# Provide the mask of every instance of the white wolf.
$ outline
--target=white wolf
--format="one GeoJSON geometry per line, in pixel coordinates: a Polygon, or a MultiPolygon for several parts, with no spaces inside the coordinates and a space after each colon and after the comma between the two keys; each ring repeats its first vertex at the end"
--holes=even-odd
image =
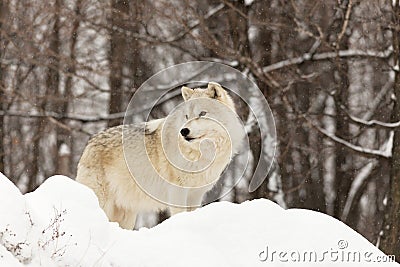
{"type": "Polygon", "coordinates": [[[217,83],[210,82],[206,89],[182,87],[182,96],[185,101],[178,110],[166,118],[150,121],[145,124],[113,127],[97,134],[90,139],[78,164],[76,180],[92,189],[98,197],[100,205],[104,210],[110,221],[118,222],[121,227],[127,229],[133,229],[137,214],[141,212],[162,210],[168,207],[165,203],[158,201],[144,192],[142,186],[138,185],[136,171],[134,179],[130,170],[137,168],[142,176],[141,183],[145,183],[145,187],[150,187],[160,194],[166,195],[167,199],[184,202],[186,207],[169,207],[172,214],[199,206],[205,193],[211,189],[229,163],[233,155],[238,153],[245,135],[241,128],[240,121],[235,111],[235,105],[228,93],[217,83]],[[156,172],[166,181],[185,189],[184,193],[164,186],[156,172]],[[151,162],[152,172],[146,162],[151,162]],[[208,145],[206,140],[211,141],[212,145],[208,145]],[[121,138],[124,131],[124,140],[121,138]]]}

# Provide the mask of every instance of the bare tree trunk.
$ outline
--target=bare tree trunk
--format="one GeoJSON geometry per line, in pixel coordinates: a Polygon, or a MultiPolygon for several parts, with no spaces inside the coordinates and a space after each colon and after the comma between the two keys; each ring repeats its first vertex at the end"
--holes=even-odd
{"type": "MultiPolygon", "coordinates": [[[[340,218],[342,214],[349,190],[351,186],[353,177],[352,175],[351,166],[352,156],[342,144],[335,143],[336,168],[335,175],[335,193],[336,197],[334,207],[334,213],[335,217],[340,218]]],[[[338,63],[338,67],[337,72],[341,73],[337,77],[337,83],[340,85],[338,94],[335,100],[336,108],[336,135],[346,139],[349,130],[349,123],[345,119],[347,115],[340,108],[341,103],[346,103],[348,86],[348,80],[346,76],[346,63],[338,63]]]]}
{"type": "MultiPolygon", "coordinates": [[[[387,254],[394,255],[398,262],[400,259],[400,130],[396,129],[394,133],[393,147],[392,151],[390,181],[390,190],[387,197],[388,203],[385,213],[383,228],[382,249],[387,254]]],[[[391,119],[393,121],[400,121],[400,75],[397,70],[395,74],[394,95],[396,100],[393,109],[391,119]]],[[[394,66],[399,66],[400,44],[400,38],[398,29],[393,31],[394,62],[394,66]]],[[[394,25],[399,25],[400,21],[400,12],[399,1],[397,0],[393,2],[393,20],[394,25]]]]}
{"type": "Polygon", "coordinates": [[[38,186],[39,164],[40,144],[41,134],[40,132],[43,127],[43,119],[38,119],[36,125],[38,125],[31,130],[35,130],[35,134],[33,138],[34,140],[32,144],[32,149],[30,159],[31,160],[27,162],[28,166],[27,170],[28,182],[26,190],[26,192],[30,192],[35,190],[38,186]]]}
{"type": "MultiPolygon", "coordinates": [[[[59,18],[60,14],[60,0],[55,0],[54,5],[51,16],[50,23],[52,26],[50,29],[51,33],[49,39],[49,50],[56,56],[50,56],[48,59],[51,67],[47,69],[46,78],[46,90],[45,95],[51,95],[56,97],[53,99],[44,98],[44,110],[48,111],[53,111],[57,113],[61,113],[63,105],[66,100],[60,94],[60,61],[58,57],[60,54],[60,22],[59,18]]],[[[57,142],[51,145],[50,153],[53,160],[52,164],[53,170],[50,170],[49,173],[45,173],[45,177],[51,176],[58,170],[59,158],[59,139],[60,139],[58,135],[60,131],[56,125],[53,124],[49,125],[49,134],[53,133],[57,135],[57,142]]],[[[39,131],[43,131],[43,129],[39,129],[39,131]]]]}
{"type": "MultiPolygon", "coordinates": [[[[78,30],[80,26],[81,6],[81,0],[77,0],[75,3],[75,8],[73,13],[71,17],[73,18],[72,26],[70,34],[71,38],[69,45],[69,58],[70,63],[67,67],[67,73],[70,74],[66,77],[64,94],[67,100],[72,97],[73,83],[73,77],[76,72],[76,68],[75,64],[76,60],[76,54],[77,44],[78,30]]],[[[73,156],[75,151],[73,151],[73,144],[74,140],[71,135],[71,133],[67,133],[64,131],[65,136],[62,136],[62,133],[59,133],[60,139],[58,139],[59,154],[60,158],[60,165],[57,171],[62,174],[69,176],[74,176],[76,168],[73,168],[73,156]],[[69,155],[63,155],[63,154],[60,148],[63,142],[69,150],[69,155]]],[[[69,101],[65,101],[62,110],[63,114],[67,114],[69,110],[69,101]]],[[[64,123],[67,124],[69,120],[63,120],[64,123]]]]}
{"type": "MultiPolygon", "coordinates": [[[[250,43],[248,37],[249,21],[241,16],[237,16],[236,10],[231,9],[227,12],[228,22],[230,26],[230,35],[233,49],[243,56],[251,58],[250,43]]],[[[236,9],[245,14],[249,17],[249,8],[245,4],[243,0],[233,3],[236,9]]],[[[256,137],[255,135],[250,135],[250,148],[255,150],[252,150],[253,157],[258,157],[252,162],[257,162],[260,155],[260,153],[256,151],[254,144],[256,137]]],[[[232,202],[237,203],[243,198],[238,191],[235,186],[232,191],[232,202]]],[[[239,109],[237,110],[239,117],[243,117],[244,109],[239,109]]],[[[239,66],[239,70],[243,70],[245,66],[239,66]]],[[[260,186],[259,191],[261,190],[260,186]]]]}
{"type": "MultiPolygon", "coordinates": [[[[115,26],[120,29],[124,29],[124,20],[129,16],[129,2],[121,0],[112,0],[112,3],[110,15],[110,21],[113,29],[111,33],[110,48],[110,89],[109,112],[111,114],[116,113],[121,111],[124,100],[123,72],[125,64],[124,64],[127,60],[127,53],[128,47],[125,35],[114,29],[115,26]]],[[[111,127],[121,124],[121,119],[116,119],[108,121],[108,126],[111,127]]]]}
{"type": "MultiPolygon", "coordinates": [[[[272,31],[264,27],[259,27],[259,32],[254,44],[253,43],[252,50],[254,59],[259,61],[255,62],[263,66],[270,65],[271,61],[272,31]]],[[[253,171],[256,167],[256,165],[259,160],[265,160],[263,159],[259,159],[261,154],[261,132],[254,127],[254,129],[249,135],[249,143],[253,159],[253,171]]],[[[272,3],[269,1],[261,1],[253,3],[255,10],[259,10],[259,12],[255,12],[254,16],[258,20],[267,23],[273,19],[271,19],[272,13],[272,3]],[[266,4],[268,8],[265,8],[266,4]]],[[[268,179],[263,180],[265,181],[253,192],[249,194],[251,198],[269,198],[268,179]]],[[[268,89],[265,85],[262,91],[266,98],[268,96],[268,89]]],[[[258,85],[262,87],[262,83],[259,82],[258,85]]]]}
{"type": "MultiPolygon", "coordinates": [[[[46,125],[45,118],[37,118],[31,125],[31,131],[33,134],[31,144],[26,144],[26,146],[31,148],[29,160],[27,163],[26,169],[27,173],[28,181],[27,185],[26,192],[30,192],[35,190],[40,184],[39,178],[41,169],[40,167],[43,163],[40,159],[41,152],[40,145],[41,137],[42,139],[44,129],[46,125]]],[[[34,101],[38,104],[39,110],[45,109],[46,101],[41,99],[39,95],[34,101]]],[[[39,82],[36,76],[34,82],[38,87],[39,82]]],[[[21,84],[21,81],[18,81],[18,85],[21,84]]],[[[20,80],[20,77],[17,78],[20,80]]]]}
{"type": "MultiPolygon", "coordinates": [[[[334,216],[340,218],[342,214],[349,190],[351,186],[353,177],[352,174],[352,155],[341,144],[335,143],[335,182],[334,180],[335,188],[334,216]]],[[[349,83],[347,62],[339,58],[337,58],[334,63],[334,82],[338,85],[337,92],[334,96],[336,115],[336,135],[342,137],[340,138],[348,139],[349,127],[349,122],[346,120],[347,116],[340,106],[347,106],[348,93],[349,83]]],[[[331,37],[335,40],[337,50],[348,48],[348,39],[345,34],[341,36],[343,26],[344,28],[346,7],[349,5],[349,1],[343,1],[342,6],[337,8],[337,9],[331,31],[336,35],[331,37]]]]}
{"type": "MultiPolygon", "coordinates": [[[[306,188],[307,192],[307,197],[305,201],[305,207],[311,209],[326,213],[327,211],[327,207],[326,196],[324,190],[324,181],[323,168],[324,160],[319,156],[319,152],[323,149],[323,140],[319,133],[312,130],[308,130],[307,143],[309,144],[310,150],[307,154],[308,154],[307,160],[308,160],[310,174],[309,175],[309,181],[306,188]]],[[[317,88],[315,93],[317,96],[312,101],[308,109],[311,114],[321,114],[325,107],[325,102],[326,98],[323,93],[318,92],[319,90],[317,88]]],[[[321,123],[320,119],[316,119],[314,123],[320,125],[321,123]]],[[[309,84],[309,87],[312,88],[312,84],[309,84]]]]}
{"type": "MultiPolygon", "coordinates": [[[[6,42],[2,35],[3,28],[4,26],[3,21],[6,21],[7,14],[8,8],[8,1],[0,1],[0,59],[3,59],[6,49],[6,42]]],[[[5,128],[4,123],[4,116],[0,114],[0,168],[0,172],[4,173],[4,159],[5,155],[4,144],[4,136],[5,138],[4,132],[5,128]]],[[[5,98],[4,89],[5,91],[4,74],[6,68],[1,62],[0,65],[0,110],[3,110],[5,98]]]]}
{"type": "MultiPolygon", "coordinates": [[[[241,56],[253,59],[253,50],[250,44],[249,36],[251,9],[250,7],[246,5],[245,1],[238,1],[233,3],[234,9],[231,9],[227,12],[228,22],[230,26],[230,34],[233,50],[238,52],[241,56]],[[247,18],[237,15],[237,12],[245,14],[247,18]]],[[[260,62],[256,63],[268,65],[270,62],[270,54],[271,32],[267,30],[265,31],[261,31],[258,37],[258,47],[263,47],[262,51],[258,50],[259,53],[254,58],[260,58],[260,62]]],[[[260,159],[261,151],[260,142],[261,144],[261,133],[255,126],[253,130],[249,135],[249,144],[253,159],[253,169],[254,171],[259,160],[266,160],[264,159],[260,159]]],[[[268,179],[265,179],[263,183],[253,192],[251,194],[251,198],[269,198],[268,179]]],[[[234,187],[233,196],[233,202],[240,202],[244,199],[248,199],[248,196],[244,196],[234,187]]],[[[237,110],[239,117],[245,119],[249,111],[248,107],[244,105],[237,110]]],[[[259,14],[255,14],[261,21],[268,17],[269,10],[266,8],[259,14]]],[[[242,70],[246,67],[245,65],[237,67],[242,70]]],[[[258,3],[265,6],[270,4],[264,2],[265,3],[258,3]]],[[[255,78],[257,83],[260,84],[262,83],[255,78]]],[[[266,94],[267,90],[264,91],[266,94]]]]}
{"type": "MultiPolygon", "coordinates": [[[[128,97],[125,102],[129,101],[133,94],[150,75],[149,68],[146,63],[142,58],[141,47],[139,41],[135,38],[128,38],[128,47],[130,52],[129,56],[129,60],[130,82],[128,85],[129,92],[128,97]]],[[[141,19],[143,15],[143,10],[145,10],[145,2],[138,0],[134,0],[136,1],[131,1],[130,12],[130,16],[133,21],[132,27],[135,32],[139,34],[139,24],[141,23],[141,19]]]]}

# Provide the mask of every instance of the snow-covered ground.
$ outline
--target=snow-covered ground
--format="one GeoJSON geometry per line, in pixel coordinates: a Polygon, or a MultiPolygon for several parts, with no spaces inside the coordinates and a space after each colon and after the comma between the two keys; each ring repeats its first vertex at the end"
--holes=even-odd
{"type": "Polygon", "coordinates": [[[214,203],[193,212],[179,214],[150,229],[142,228],[137,231],[122,230],[116,223],[109,223],[105,215],[99,207],[95,195],[87,188],[66,177],[54,176],[45,181],[35,192],[24,195],[4,176],[0,176],[0,266],[175,266],[316,266],[394,266],[400,266],[395,263],[377,263],[390,260],[382,252],[357,233],[339,221],[320,213],[306,210],[294,209],[284,210],[269,200],[256,200],[238,204],[223,202],[214,203]]]}

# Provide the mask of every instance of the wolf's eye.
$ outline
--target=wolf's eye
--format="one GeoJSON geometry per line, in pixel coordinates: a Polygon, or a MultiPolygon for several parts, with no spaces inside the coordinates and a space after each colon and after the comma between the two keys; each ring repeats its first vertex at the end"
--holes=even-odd
{"type": "Polygon", "coordinates": [[[205,116],[207,113],[206,111],[201,111],[199,115],[199,117],[205,116]]]}
{"type": "Polygon", "coordinates": [[[188,121],[188,115],[185,115],[185,117],[188,121]]]}

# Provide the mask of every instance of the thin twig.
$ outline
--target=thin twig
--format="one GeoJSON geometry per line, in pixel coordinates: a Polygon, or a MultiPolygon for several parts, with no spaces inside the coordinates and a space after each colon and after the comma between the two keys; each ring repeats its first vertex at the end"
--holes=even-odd
{"type": "Polygon", "coordinates": [[[352,8],[353,4],[352,0],[349,0],[349,3],[348,3],[346,12],[345,17],[341,31],[338,36],[336,44],[336,48],[338,51],[340,47],[340,43],[346,31],[349,21],[352,8]]]}

